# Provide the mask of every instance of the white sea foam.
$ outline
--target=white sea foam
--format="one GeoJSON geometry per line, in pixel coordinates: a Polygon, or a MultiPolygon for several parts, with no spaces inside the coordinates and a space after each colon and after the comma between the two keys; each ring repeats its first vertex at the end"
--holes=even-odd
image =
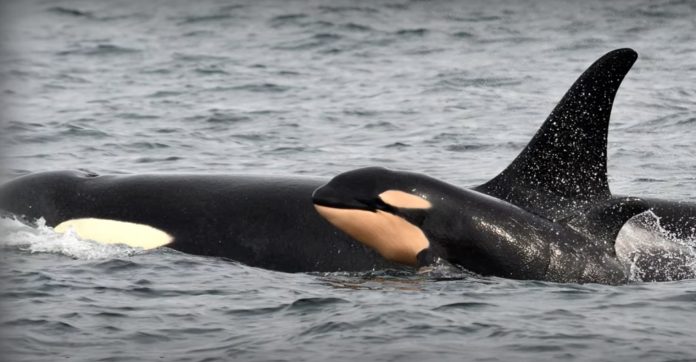
{"type": "Polygon", "coordinates": [[[671,280],[696,277],[696,239],[680,239],[670,233],[661,226],[659,218],[653,212],[646,212],[631,219],[622,229],[617,238],[615,248],[618,259],[630,268],[632,279],[636,281],[641,281],[650,275],[649,279],[671,280]]]}
{"type": "Polygon", "coordinates": [[[58,233],[46,225],[44,219],[38,219],[36,227],[29,226],[15,219],[5,218],[0,218],[0,229],[4,230],[0,241],[0,246],[17,248],[30,253],[51,253],[62,254],[73,258],[88,260],[122,258],[145,252],[141,249],[129,247],[125,245],[107,245],[88,240],[81,239],[70,230],[64,234],[58,233]]]}

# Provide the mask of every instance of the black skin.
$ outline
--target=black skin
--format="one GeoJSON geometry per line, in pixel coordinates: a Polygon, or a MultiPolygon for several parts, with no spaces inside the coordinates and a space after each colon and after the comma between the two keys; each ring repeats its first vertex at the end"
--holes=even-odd
{"type": "MultiPolygon", "coordinates": [[[[558,223],[537,215],[504,201],[470,189],[463,189],[424,175],[373,167],[346,172],[338,176],[326,185],[316,190],[313,196],[315,204],[332,207],[373,211],[380,210],[390,212],[405,219],[420,228],[429,240],[431,259],[438,257],[477,273],[516,279],[531,279],[564,282],[594,282],[612,284],[622,283],[628,281],[628,270],[616,260],[613,243],[608,244],[602,239],[570,227],[571,223],[558,223]],[[426,198],[433,206],[428,209],[402,209],[383,204],[378,195],[387,190],[398,190],[426,198]]],[[[642,205],[623,216],[627,219],[648,208],[642,205]]],[[[621,220],[610,232],[609,238],[614,238],[625,220],[621,220]]]]}
{"type": "MultiPolygon", "coordinates": [[[[514,278],[572,281],[621,282],[627,278],[622,266],[617,265],[614,246],[617,234],[627,219],[649,208],[660,218],[660,223],[668,231],[679,238],[696,238],[696,203],[679,202],[655,199],[638,200],[612,194],[608,186],[606,157],[608,129],[613,102],[621,82],[637,59],[637,55],[632,49],[619,49],[608,53],[591,65],[577,80],[561,100],[520,155],[501,174],[484,184],[466,191],[421,175],[398,173],[380,169],[357,170],[340,175],[315,193],[315,202],[328,206],[364,209],[380,209],[402,216],[422,229],[431,242],[431,250],[417,258],[420,262],[429,263],[437,255],[477,272],[514,278]],[[376,196],[388,188],[408,192],[414,188],[427,192],[434,207],[427,211],[389,209],[382,206],[376,196]],[[485,230],[485,225],[496,226],[485,230]]],[[[691,277],[677,269],[644,275],[644,280],[661,280],[691,277]]]]}
{"type": "Polygon", "coordinates": [[[145,224],[167,232],[176,239],[169,247],[183,252],[200,255],[224,257],[252,266],[289,272],[332,271],[359,271],[399,267],[387,262],[375,252],[350,238],[335,228],[317,214],[311,200],[311,193],[326,181],[321,179],[239,176],[165,175],[99,176],[71,171],[35,173],[14,180],[0,188],[0,204],[4,210],[31,222],[43,216],[48,226],[55,226],[66,220],[81,218],[100,218],[145,224]]]}
{"type": "MultiPolygon", "coordinates": [[[[610,192],[607,175],[607,143],[611,112],[615,97],[622,81],[637,59],[637,53],[630,49],[617,49],[606,54],[590,66],[574,83],[557,105],[528,144],[508,167],[491,180],[473,189],[511,203],[536,214],[558,222],[595,206],[613,202],[625,198],[610,192]]],[[[660,219],[660,224],[675,237],[682,239],[696,238],[696,203],[655,199],[643,199],[660,219]]]]}
{"type": "MultiPolygon", "coordinates": [[[[332,206],[382,209],[399,215],[422,228],[434,246],[429,252],[457,262],[483,274],[562,281],[592,281],[614,283],[626,280],[612,256],[616,227],[647,206],[651,207],[668,230],[682,237],[696,237],[696,204],[661,200],[628,200],[611,194],[606,176],[606,144],[611,108],[619,86],[638,56],[631,49],[618,49],[603,56],[583,73],[564,96],[528,145],[509,167],[489,182],[471,189],[461,189],[421,175],[401,173],[399,178],[362,178],[349,184],[332,206]],[[375,199],[374,190],[408,188],[416,183],[442,198],[430,212],[392,209],[375,199]],[[368,190],[354,199],[355,190],[368,190]],[[564,235],[562,240],[552,238],[553,234],[564,235]],[[615,207],[625,201],[628,208],[615,207]],[[577,257],[586,264],[572,262],[577,257]]],[[[374,252],[348,237],[323,220],[314,210],[310,194],[326,180],[291,178],[263,178],[228,176],[149,175],[135,176],[99,176],[66,171],[29,175],[13,181],[0,188],[0,209],[31,221],[43,216],[50,227],[69,219],[85,217],[106,218],[152,225],[176,237],[171,247],[188,253],[226,257],[249,265],[290,272],[382,269],[393,266],[374,252]]],[[[330,198],[319,192],[317,200],[331,204],[330,198]]],[[[384,169],[371,169],[373,173],[383,176],[384,169]]],[[[424,262],[434,259],[426,256],[418,259],[424,262]]]]}
{"type": "Polygon", "coordinates": [[[651,210],[659,219],[660,225],[675,238],[685,240],[696,240],[696,203],[692,202],[663,200],[664,199],[643,199],[651,206],[651,210]]]}
{"type": "MultiPolygon", "coordinates": [[[[50,227],[70,219],[89,217],[119,220],[146,224],[168,232],[176,238],[171,248],[192,254],[224,257],[253,266],[289,272],[369,270],[396,267],[371,250],[337,230],[317,214],[308,195],[326,181],[318,179],[235,176],[154,175],[124,176],[98,176],[71,171],[32,174],[12,181],[0,188],[0,204],[4,209],[31,221],[43,217],[50,227]]],[[[327,206],[388,211],[403,218],[422,229],[431,243],[429,253],[478,273],[517,279],[533,279],[566,282],[595,282],[613,284],[625,282],[627,277],[624,267],[615,260],[612,244],[592,237],[593,229],[573,229],[569,223],[551,221],[509,203],[469,189],[463,189],[424,175],[377,168],[366,168],[342,174],[314,192],[313,202],[327,206]],[[427,210],[401,209],[387,205],[376,196],[383,191],[395,189],[427,196],[433,207],[427,210]]],[[[673,211],[669,202],[656,200],[656,210],[673,211]]],[[[688,207],[696,220],[696,205],[680,203],[682,208],[688,207]]],[[[606,238],[612,239],[619,230],[612,230],[606,238]]],[[[641,208],[619,218],[639,213],[641,208]]]]}

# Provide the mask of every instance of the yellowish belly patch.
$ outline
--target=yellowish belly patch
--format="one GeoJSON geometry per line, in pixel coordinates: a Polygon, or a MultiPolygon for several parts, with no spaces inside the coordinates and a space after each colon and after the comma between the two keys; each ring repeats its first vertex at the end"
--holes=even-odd
{"type": "Polygon", "coordinates": [[[89,218],[83,218],[79,219],[74,219],[63,222],[56,226],[54,230],[59,233],[64,233],[72,230],[79,238],[92,240],[104,244],[124,244],[133,247],[145,249],[152,249],[166,245],[170,243],[175,239],[172,236],[161,230],[147,225],[120,221],[107,219],[89,218]]]}

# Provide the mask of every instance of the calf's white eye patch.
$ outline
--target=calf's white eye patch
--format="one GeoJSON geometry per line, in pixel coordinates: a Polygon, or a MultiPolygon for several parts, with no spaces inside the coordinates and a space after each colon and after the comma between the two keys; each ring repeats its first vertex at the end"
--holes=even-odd
{"type": "Polygon", "coordinates": [[[432,204],[427,200],[419,196],[408,193],[403,191],[397,190],[388,190],[379,194],[380,199],[386,203],[394,207],[400,208],[423,209],[428,209],[432,207],[432,204]]]}
{"type": "Polygon", "coordinates": [[[79,238],[92,240],[104,244],[124,244],[133,247],[148,249],[152,249],[166,245],[172,242],[174,238],[165,232],[147,225],[120,221],[107,219],[87,218],[74,219],[63,222],[56,226],[54,230],[59,233],[64,233],[70,230],[74,231],[79,238]]]}

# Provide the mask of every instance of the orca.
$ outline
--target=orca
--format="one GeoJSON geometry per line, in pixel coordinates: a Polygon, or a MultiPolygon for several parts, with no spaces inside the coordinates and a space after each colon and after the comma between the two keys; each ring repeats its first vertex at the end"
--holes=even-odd
{"type": "MultiPolygon", "coordinates": [[[[522,207],[534,213],[552,220],[560,220],[598,203],[624,198],[624,195],[614,195],[610,190],[607,174],[607,143],[611,112],[616,93],[624,77],[637,59],[637,53],[631,49],[617,49],[600,58],[576,81],[557,105],[532,139],[511,164],[497,176],[482,185],[473,188],[478,191],[522,207]]],[[[643,198],[644,202],[650,206],[650,210],[659,218],[662,227],[678,239],[696,239],[696,203],[649,198],[643,198]]]]}
{"type": "Polygon", "coordinates": [[[565,282],[618,284],[628,281],[630,270],[615,257],[614,242],[624,223],[634,216],[647,210],[648,206],[639,199],[633,198],[614,199],[573,216],[562,222],[556,222],[533,213],[515,205],[472,189],[461,188],[424,175],[372,167],[347,172],[339,175],[313,193],[313,200],[318,212],[331,223],[355,239],[376,250],[387,260],[416,267],[430,266],[441,259],[476,273],[516,279],[529,279],[565,282]]]}
{"type": "MultiPolygon", "coordinates": [[[[423,175],[373,168],[345,172],[315,191],[313,198],[318,212],[338,228],[376,250],[388,260],[419,267],[428,265],[440,258],[478,273],[518,279],[534,279],[567,282],[594,282],[614,284],[628,281],[636,271],[618,258],[615,244],[618,233],[630,218],[647,211],[653,212],[661,224],[675,238],[696,240],[696,203],[614,195],[610,191],[607,176],[607,136],[613,102],[621,82],[638,57],[632,49],[618,49],[607,54],[594,63],[570,88],[529,143],[506,169],[486,183],[469,189],[459,188],[423,175]]],[[[670,255],[664,250],[648,250],[636,264],[641,268],[638,277],[643,280],[670,280],[696,277],[693,268],[685,268],[684,264],[696,262],[692,248],[669,245],[675,251],[670,255]]]]}
{"type": "Polygon", "coordinates": [[[0,207],[28,223],[34,223],[41,218],[58,232],[72,231],[82,238],[104,243],[116,243],[144,249],[167,247],[183,252],[197,255],[222,257],[248,265],[278,271],[299,272],[362,271],[376,269],[402,268],[387,261],[371,249],[357,242],[333,227],[315,212],[311,199],[312,192],[327,180],[304,177],[279,177],[236,175],[100,175],[77,171],[53,171],[26,175],[9,182],[0,189],[0,207]]]}
{"type": "MultiPolygon", "coordinates": [[[[72,231],[81,237],[104,243],[118,243],[148,249],[166,246],[190,254],[223,257],[252,266],[287,272],[359,271],[425,265],[438,258],[448,258],[479,273],[517,278],[585,282],[621,283],[627,273],[611,254],[613,239],[625,221],[651,207],[655,212],[675,210],[672,204],[610,195],[606,178],[606,128],[616,90],[637,57],[631,49],[621,49],[606,54],[587,69],[573,85],[523,152],[504,172],[486,184],[465,190],[422,175],[369,168],[338,176],[331,181],[319,178],[221,175],[137,175],[105,176],[75,171],[44,172],[22,176],[0,187],[0,209],[32,224],[41,218],[58,232],[72,231]],[[446,236],[458,230],[456,224],[434,220],[448,215],[443,210],[480,211],[479,224],[468,225],[479,238],[463,247],[446,236]],[[351,212],[357,210],[378,214],[382,219],[363,218],[364,224],[346,227],[339,216],[328,215],[321,207],[351,212]],[[586,265],[572,264],[573,271],[562,272],[567,257],[585,259],[586,265]],[[456,209],[443,200],[460,200],[469,209],[456,209]],[[421,185],[428,193],[414,195],[411,184],[421,185]],[[382,180],[396,180],[389,184],[371,187],[369,183],[382,180]],[[494,235],[511,234],[507,239],[497,239],[494,235]],[[524,246],[527,237],[538,241],[524,246]],[[524,254],[526,250],[537,250],[537,254],[524,254]],[[338,188],[343,194],[332,194],[338,188]],[[565,240],[553,239],[558,234],[565,240]]],[[[681,216],[679,209],[673,213],[676,226],[681,216]]]]}

